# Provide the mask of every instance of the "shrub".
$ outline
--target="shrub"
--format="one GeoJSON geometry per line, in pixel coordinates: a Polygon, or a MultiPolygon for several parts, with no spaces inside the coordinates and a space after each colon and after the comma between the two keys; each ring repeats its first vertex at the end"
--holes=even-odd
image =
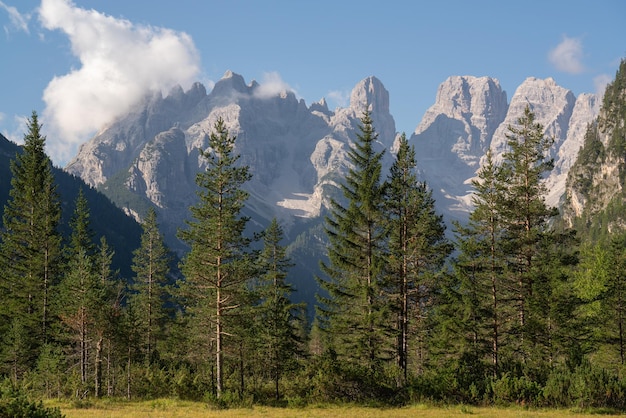
{"type": "Polygon", "coordinates": [[[23,391],[19,389],[13,384],[9,380],[5,380],[1,386],[0,407],[0,417],[25,418],[63,418],[63,416],[58,408],[45,408],[42,401],[35,402],[30,400],[23,391]]]}

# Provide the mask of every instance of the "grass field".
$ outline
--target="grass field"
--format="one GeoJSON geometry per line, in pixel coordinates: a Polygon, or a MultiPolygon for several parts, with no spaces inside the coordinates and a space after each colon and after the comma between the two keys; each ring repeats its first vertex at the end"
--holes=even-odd
{"type": "Polygon", "coordinates": [[[50,401],[46,402],[46,406],[60,408],[67,418],[124,418],[139,417],[162,418],[182,418],[201,417],[231,418],[240,417],[315,418],[319,417],[356,418],[414,417],[425,418],[460,417],[509,418],[552,417],[588,417],[599,414],[588,414],[567,410],[538,410],[519,408],[496,408],[465,406],[438,407],[422,405],[418,405],[402,408],[381,409],[350,406],[312,406],[301,409],[277,408],[258,406],[251,408],[216,410],[210,408],[204,403],[167,400],[155,400],[138,402],[104,402],[95,403],[86,408],[77,408],[69,403],[63,403],[50,401]]]}

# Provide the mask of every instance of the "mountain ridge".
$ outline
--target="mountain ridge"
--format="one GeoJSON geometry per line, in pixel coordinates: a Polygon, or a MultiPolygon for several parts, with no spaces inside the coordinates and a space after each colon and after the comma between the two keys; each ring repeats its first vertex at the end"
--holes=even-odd
{"type": "MultiPolygon", "coordinates": [[[[390,167],[399,135],[389,108],[389,94],[380,80],[371,75],[354,85],[348,107],[329,110],[324,99],[309,106],[290,91],[270,92],[254,81],[247,84],[241,75],[228,71],[209,93],[199,82],[186,91],[179,87],[172,89],[166,97],[159,93],[147,95],[143,103],[128,114],[109,125],[83,146],[66,167],[67,171],[81,177],[89,184],[100,189],[128,213],[140,220],[150,204],[157,208],[168,243],[180,251],[185,250],[176,239],[176,231],[189,215],[187,208],[195,202],[195,173],[206,168],[197,150],[208,147],[207,136],[218,117],[222,117],[232,134],[237,136],[236,149],[254,177],[245,188],[251,193],[248,205],[254,222],[262,225],[276,216],[288,232],[301,219],[321,218],[333,197],[340,197],[339,185],[348,169],[347,154],[358,130],[359,120],[367,106],[377,133],[379,150],[386,150],[384,165],[390,167]]],[[[551,193],[546,200],[550,205],[559,206],[565,187],[565,177],[583,141],[584,129],[597,115],[597,97],[593,95],[574,96],[572,92],[557,85],[553,79],[527,78],[516,90],[509,102],[498,80],[490,77],[451,76],[440,85],[435,102],[426,113],[408,140],[415,146],[420,177],[431,187],[439,210],[449,220],[464,220],[471,209],[471,184],[488,148],[493,148],[496,159],[505,151],[507,127],[515,122],[527,104],[536,114],[536,119],[555,140],[551,153],[557,168],[546,179],[551,193]]]]}

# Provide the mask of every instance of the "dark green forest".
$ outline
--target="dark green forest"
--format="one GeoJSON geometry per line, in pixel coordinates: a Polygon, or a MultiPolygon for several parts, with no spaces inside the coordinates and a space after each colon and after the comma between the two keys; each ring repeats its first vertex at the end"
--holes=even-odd
{"type": "MultiPolygon", "coordinates": [[[[163,397],[200,400],[223,406],[259,404],[298,406],[321,402],[351,402],[380,406],[427,402],[626,409],[626,234],[622,228],[606,226],[624,214],[623,198],[567,223],[556,208],[546,206],[543,178],[554,166],[547,156],[552,142],[530,107],[507,132],[508,149],[499,163],[489,154],[474,183],[474,208],[467,223],[454,225],[449,235],[427,184],[418,179],[414,147],[402,136],[390,170],[383,171],[384,152],[376,151],[377,134],[369,113],[364,111],[349,156],[350,168],[325,218],[326,258],[320,262],[319,292],[314,314],[291,297],[298,291],[286,278],[294,267],[283,244],[283,229],[275,219],[261,234],[246,235],[246,183],[252,176],[234,152],[235,140],[221,119],[214,124],[207,151],[200,151],[208,167],[197,175],[198,199],[178,237],[190,248],[175,268],[182,274],[173,276],[173,255],[165,245],[154,210],[147,212],[134,248],[127,250],[96,231],[85,190],[74,194],[72,207],[63,207],[36,113],[30,118],[23,148],[10,162],[10,187],[0,233],[0,373],[5,385],[35,398],[69,398],[79,401],[101,397],[144,399],[163,397]],[[113,260],[120,251],[127,252],[128,265],[123,271],[113,260]]],[[[608,155],[615,155],[625,174],[626,66],[624,60],[606,93],[598,121],[589,126],[584,147],[569,182],[595,204],[591,176],[608,155]],[[612,135],[605,149],[599,131],[612,135]]],[[[623,188],[626,174],[617,180],[623,188]]]]}

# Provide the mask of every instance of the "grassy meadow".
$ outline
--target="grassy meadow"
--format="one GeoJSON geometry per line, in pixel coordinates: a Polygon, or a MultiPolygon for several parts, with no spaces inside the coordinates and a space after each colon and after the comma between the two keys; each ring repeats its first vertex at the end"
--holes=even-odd
{"type": "Polygon", "coordinates": [[[49,401],[45,404],[49,407],[59,407],[66,418],[125,418],[138,417],[161,418],[238,418],[242,417],[315,418],[319,417],[356,418],[414,417],[425,418],[464,417],[503,418],[558,417],[584,417],[597,416],[600,411],[589,413],[578,412],[571,410],[481,407],[461,405],[444,407],[424,405],[417,405],[401,408],[371,408],[355,406],[331,406],[325,405],[302,408],[279,408],[259,406],[248,408],[217,410],[204,403],[169,400],[154,400],[137,402],[113,401],[103,401],[80,407],[67,402],[49,401]]]}

